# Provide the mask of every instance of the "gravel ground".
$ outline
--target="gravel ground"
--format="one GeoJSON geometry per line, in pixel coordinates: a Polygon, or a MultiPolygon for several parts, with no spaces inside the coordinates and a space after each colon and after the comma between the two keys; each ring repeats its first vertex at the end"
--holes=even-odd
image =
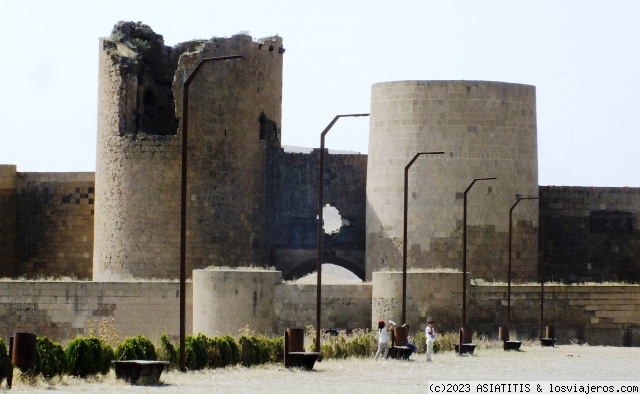
{"type": "Polygon", "coordinates": [[[385,389],[406,393],[426,393],[427,381],[443,380],[452,381],[472,380],[521,382],[526,381],[640,381],[640,348],[623,348],[571,345],[552,348],[534,347],[524,347],[518,352],[507,352],[500,350],[477,350],[473,356],[458,356],[451,352],[434,355],[434,362],[426,363],[424,355],[414,355],[410,361],[364,359],[326,360],[316,364],[313,371],[287,369],[280,365],[272,365],[249,368],[238,367],[185,373],[173,371],[163,372],[160,386],[132,386],[117,380],[113,372],[102,379],[94,381],[67,378],[48,384],[40,380],[33,384],[15,378],[12,392],[75,392],[180,393],[184,394],[217,392],[222,393],[281,393],[285,392],[322,393],[366,393],[385,389]]]}

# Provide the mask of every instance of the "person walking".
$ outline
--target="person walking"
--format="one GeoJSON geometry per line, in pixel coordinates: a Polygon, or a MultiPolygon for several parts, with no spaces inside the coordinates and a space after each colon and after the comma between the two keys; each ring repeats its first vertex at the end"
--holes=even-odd
{"type": "Polygon", "coordinates": [[[389,321],[390,325],[389,329],[386,328],[386,324],[384,320],[380,320],[378,323],[378,348],[374,360],[376,360],[384,348],[384,359],[388,359],[389,351],[389,347],[388,343],[389,339],[389,332],[395,324],[392,320],[389,321]]]}
{"type": "Polygon", "coordinates": [[[432,359],[433,351],[435,340],[435,334],[434,322],[433,318],[429,317],[427,327],[425,328],[426,342],[426,361],[431,363],[432,359]]]}

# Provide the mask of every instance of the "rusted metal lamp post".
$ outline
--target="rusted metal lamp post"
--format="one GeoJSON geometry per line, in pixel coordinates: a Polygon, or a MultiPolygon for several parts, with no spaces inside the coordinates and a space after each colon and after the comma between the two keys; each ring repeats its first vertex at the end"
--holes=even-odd
{"type": "Polygon", "coordinates": [[[489,177],[485,178],[474,178],[464,192],[463,205],[462,244],[463,242],[463,264],[462,271],[463,269],[462,309],[462,326],[460,332],[459,354],[463,354],[463,344],[465,337],[467,328],[466,309],[467,268],[467,245],[466,234],[467,212],[467,195],[470,190],[477,181],[492,180],[498,179],[495,177],[489,177]]]}
{"type": "Polygon", "coordinates": [[[339,119],[345,117],[362,117],[369,116],[368,112],[367,114],[349,114],[337,115],[326,127],[321,134],[320,155],[319,182],[318,214],[317,231],[317,289],[316,322],[316,330],[315,347],[317,352],[320,352],[320,339],[321,317],[321,275],[323,248],[323,240],[324,236],[323,223],[323,217],[324,181],[324,165],[325,143],[325,136],[339,119]]]}
{"type": "MultiPolygon", "coordinates": [[[[507,304],[507,317],[506,334],[506,338],[503,338],[503,341],[508,341],[509,337],[511,310],[511,290],[512,256],[512,213],[514,209],[519,202],[523,200],[538,200],[538,197],[519,197],[514,204],[510,207],[509,214],[508,241],[508,268],[507,277],[508,281],[507,304]]],[[[504,349],[507,349],[506,345],[504,349]]]]}
{"type": "Polygon", "coordinates": [[[230,60],[243,58],[243,55],[233,55],[229,56],[215,57],[201,59],[189,76],[184,79],[183,86],[182,109],[182,130],[181,171],[181,212],[180,235],[180,284],[179,288],[180,304],[180,342],[179,367],[182,372],[186,372],[186,367],[185,363],[186,357],[185,348],[186,326],[186,221],[187,199],[187,192],[188,134],[188,122],[189,86],[198,72],[205,63],[230,60]]]}
{"type": "Polygon", "coordinates": [[[539,264],[540,286],[540,338],[542,346],[554,346],[555,342],[553,331],[553,327],[549,325],[547,335],[545,335],[544,326],[544,284],[545,280],[544,243],[545,237],[544,224],[548,218],[554,214],[550,213],[539,223],[540,235],[539,239],[540,245],[539,264]]]}
{"type": "Polygon", "coordinates": [[[403,229],[403,270],[402,305],[402,324],[406,323],[406,305],[407,273],[407,233],[408,211],[408,174],[410,168],[420,155],[440,155],[445,153],[443,152],[418,152],[405,167],[404,172],[404,206],[403,229]]]}

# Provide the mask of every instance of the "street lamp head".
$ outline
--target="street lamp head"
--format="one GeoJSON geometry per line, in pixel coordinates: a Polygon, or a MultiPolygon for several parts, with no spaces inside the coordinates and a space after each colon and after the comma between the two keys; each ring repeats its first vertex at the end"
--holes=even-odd
{"type": "Polygon", "coordinates": [[[323,150],[324,144],[324,137],[337,121],[339,119],[345,117],[362,117],[369,116],[368,112],[367,114],[363,113],[361,114],[348,114],[336,115],[326,128],[322,131],[321,136],[321,150],[323,150]]]}
{"type": "Polygon", "coordinates": [[[337,115],[337,117],[365,117],[371,115],[368,113],[362,113],[360,114],[347,114],[337,115]]]}
{"type": "Polygon", "coordinates": [[[486,177],[482,178],[474,178],[467,188],[464,193],[465,196],[475,183],[476,181],[493,180],[498,179],[495,177],[486,177]]]}

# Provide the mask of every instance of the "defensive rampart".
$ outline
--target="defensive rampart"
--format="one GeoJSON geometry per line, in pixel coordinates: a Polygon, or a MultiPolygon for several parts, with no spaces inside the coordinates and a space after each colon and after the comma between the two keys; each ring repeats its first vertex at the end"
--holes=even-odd
{"type": "MultiPolygon", "coordinates": [[[[164,332],[176,341],[179,334],[179,287],[177,282],[151,282],[9,281],[0,281],[0,332],[6,341],[11,333],[25,331],[47,336],[64,343],[77,336],[88,335],[90,323],[106,321],[118,330],[121,337],[143,335],[157,340],[164,332]]],[[[194,283],[187,283],[187,333],[204,333],[208,335],[235,334],[246,327],[261,333],[281,335],[286,328],[316,326],[316,285],[281,282],[279,271],[255,271],[248,276],[241,271],[222,271],[202,282],[194,275],[194,283]],[[212,304],[204,298],[202,290],[215,293],[220,290],[225,297],[212,304]],[[201,313],[208,305],[213,305],[209,314],[201,313]],[[235,278],[225,283],[217,280],[235,278]]],[[[640,346],[640,285],[558,285],[545,285],[543,326],[554,326],[559,343],[582,341],[593,345],[640,346]]],[[[371,329],[373,321],[383,318],[401,321],[402,272],[382,272],[374,274],[373,282],[353,285],[322,285],[322,328],[358,328],[371,329]]],[[[457,331],[461,323],[461,272],[408,272],[407,323],[415,330],[424,329],[426,318],[430,316],[436,319],[440,331],[457,331]]],[[[497,338],[498,327],[506,325],[507,285],[470,284],[467,311],[469,328],[481,334],[497,338]]],[[[537,338],[540,334],[540,287],[536,285],[512,285],[511,306],[512,314],[510,331],[520,338],[537,338]]]]}
{"type": "Polygon", "coordinates": [[[1,275],[5,277],[68,277],[78,279],[90,279],[92,271],[94,201],[94,173],[51,173],[15,172],[15,166],[0,166],[0,247],[1,275]]]}
{"type": "MultiPolygon", "coordinates": [[[[317,298],[316,285],[282,282],[282,272],[276,271],[210,269],[194,271],[193,287],[194,291],[194,331],[213,336],[228,333],[236,333],[247,325],[253,330],[262,333],[282,333],[286,328],[297,327],[315,326],[317,314],[317,298]]],[[[371,284],[330,284],[322,286],[322,325],[326,328],[368,328],[371,314],[371,284]]]]}
{"type": "MultiPolygon", "coordinates": [[[[116,328],[123,337],[130,336],[144,335],[157,341],[164,332],[176,341],[179,334],[179,284],[175,282],[120,282],[60,281],[11,281],[1,280],[0,285],[0,333],[6,342],[13,332],[31,332],[41,336],[48,336],[53,340],[65,343],[77,336],[85,336],[90,334],[90,323],[98,329],[100,321],[105,321],[111,326],[116,328]]],[[[187,283],[186,303],[187,307],[186,327],[188,332],[192,332],[192,291],[191,284],[187,283]]]]}
{"type": "MultiPolygon", "coordinates": [[[[269,207],[266,212],[269,224],[269,236],[271,248],[270,265],[283,272],[285,279],[299,278],[316,270],[317,240],[318,180],[320,155],[318,148],[309,153],[286,153],[281,150],[271,156],[268,167],[269,207]]],[[[338,232],[324,235],[324,262],[344,267],[364,280],[365,274],[365,254],[366,176],[367,156],[359,154],[325,154],[325,178],[324,199],[325,203],[337,209],[343,223],[338,232]]]]}
{"type": "Polygon", "coordinates": [[[540,237],[542,245],[541,260],[544,264],[545,277],[550,279],[572,282],[600,282],[615,281],[640,282],[640,202],[640,188],[570,187],[540,186],[540,237]]]}

